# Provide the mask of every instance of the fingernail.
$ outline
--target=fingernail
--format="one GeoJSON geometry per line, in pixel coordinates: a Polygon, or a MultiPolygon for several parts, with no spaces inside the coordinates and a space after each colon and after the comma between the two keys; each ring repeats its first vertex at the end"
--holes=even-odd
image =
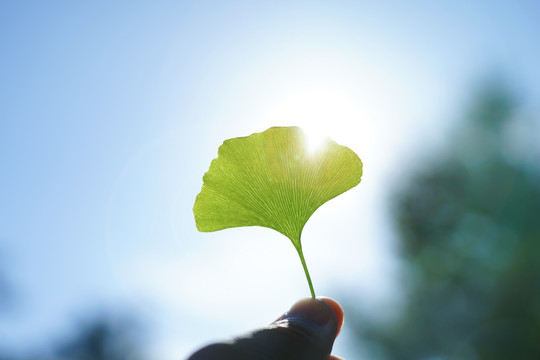
{"type": "Polygon", "coordinates": [[[298,317],[306,319],[311,321],[320,326],[326,325],[331,319],[333,315],[333,312],[328,304],[320,300],[316,299],[308,298],[310,299],[303,299],[294,304],[286,315],[287,318],[298,317]]]}

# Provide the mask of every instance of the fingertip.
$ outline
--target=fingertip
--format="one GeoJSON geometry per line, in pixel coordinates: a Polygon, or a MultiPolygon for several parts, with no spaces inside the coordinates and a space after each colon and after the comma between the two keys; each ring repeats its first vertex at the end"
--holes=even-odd
{"type": "Polygon", "coordinates": [[[337,331],[336,336],[339,334],[344,323],[344,313],[343,309],[339,303],[335,300],[327,297],[317,297],[317,299],[323,301],[330,306],[336,318],[337,322],[337,331]]]}
{"type": "Polygon", "coordinates": [[[294,317],[300,317],[308,319],[319,326],[323,326],[329,323],[333,318],[333,311],[329,307],[327,303],[320,300],[320,299],[309,298],[305,298],[296,302],[285,315],[287,318],[294,317]]]}

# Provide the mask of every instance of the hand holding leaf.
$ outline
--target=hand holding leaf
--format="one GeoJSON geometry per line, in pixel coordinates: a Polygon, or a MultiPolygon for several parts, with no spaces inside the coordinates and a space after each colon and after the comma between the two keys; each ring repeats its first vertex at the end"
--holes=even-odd
{"type": "Polygon", "coordinates": [[[203,186],[196,199],[193,209],[198,230],[204,232],[215,231],[228,228],[246,226],[262,226],[276,230],[289,238],[299,254],[313,298],[315,295],[302,251],[301,242],[302,229],[309,218],[322,204],[355,186],[360,182],[362,173],[362,162],[353,151],[330,140],[326,140],[323,146],[314,152],[308,152],[305,137],[301,129],[297,127],[273,127],[261,133],[256,133],[249,136],[226,140],[218,150],[218,157],[212,161],[210,168],[203,178],[203,186]]]}

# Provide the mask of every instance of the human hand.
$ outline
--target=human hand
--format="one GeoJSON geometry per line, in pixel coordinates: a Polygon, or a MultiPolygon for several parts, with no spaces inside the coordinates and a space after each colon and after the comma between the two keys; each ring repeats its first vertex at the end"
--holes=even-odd
{"type": "Polygon", "coordinates": [[[329,298],[307,298],[299,301],[292,306],[290,310],[268,326],[243,335],[231,340],[209,345],[194,353],[188,360],[337,360],[342,359],[330,354],[335,339],[341,329],[344,319],[344,314],[342,308],[336,301],[329,298]]]}

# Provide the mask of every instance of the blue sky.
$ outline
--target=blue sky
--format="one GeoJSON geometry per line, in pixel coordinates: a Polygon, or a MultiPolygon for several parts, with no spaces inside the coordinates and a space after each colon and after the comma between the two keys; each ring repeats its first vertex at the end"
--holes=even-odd
{"type": "MultiPolygon", "coordinates": [[[[0,334],[12,348],[23,348],[26,343],[45,344],[51,334],[62,334],[81,316],[101,308],[123,308],[140,314],[153,328],[152,350],[159,358],[175,360],[209,340],[225,337],[271,321],[298,298],[310,295],[298,260],[287,239],[265,229],[236,229],[210,234],[197,233],[191,210],[203,176],[223,139],[259,132],[276,125],[301,125],[315,134],[325,134],[356,151],[364,162],[365,174],[361,185],[322,207],[307,225],[303,236],[305,253],[317,293],[340,299],[344,294],[370,306],[396,297],[399,265],[394,259],[396,248],[386,212],[386,199],[394,183],[414,166],[415,155],[442,144],[477,81],[492,71],[501,71],[516,84],[525,103],[538,110],[540,75],[540,6],[534,1],[499,1],[405,2],[389,1],[231,1],[75,2],[3,1],[0,10],[0,266],[13,288],[14,305],[1,315],[0,334]]],[[[346,338],[335,346],[342,354],[347,352],[346,338]]]]}

